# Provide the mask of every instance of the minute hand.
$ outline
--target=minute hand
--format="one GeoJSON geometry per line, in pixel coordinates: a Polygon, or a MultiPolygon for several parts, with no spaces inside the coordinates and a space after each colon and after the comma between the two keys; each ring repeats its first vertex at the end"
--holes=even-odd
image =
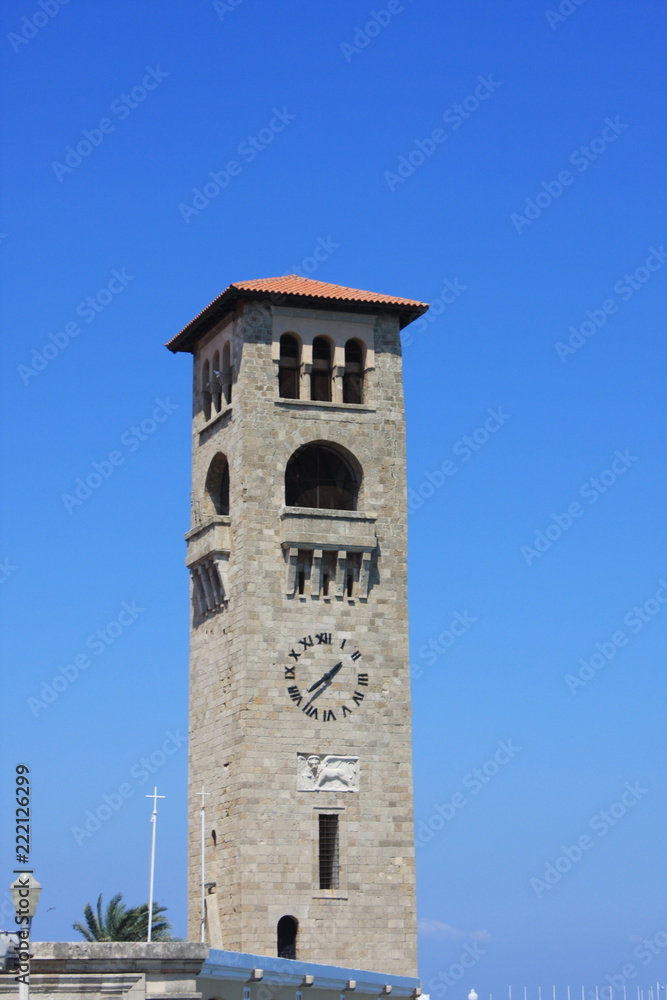
{"type": "Polygon", "coordinates": [[[340,661],[335,665],[308,689],[307,693],[310,693],[323,684],[330,682],[333,677],[339,672],[343,665],[342,661],[340,661]]]}

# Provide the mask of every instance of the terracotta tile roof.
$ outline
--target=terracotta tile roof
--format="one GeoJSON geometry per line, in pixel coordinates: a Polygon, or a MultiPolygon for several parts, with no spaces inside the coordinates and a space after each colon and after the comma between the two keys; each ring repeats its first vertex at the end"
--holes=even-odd
{"type": "Polygon", "coordinates": [[[418,301],[336,285],[292,274],[287,276],[234,283],[229,287],[250,291],[261,291],[276,294],[304,295],[309,297],[341,300],[346,301],[359,301],[377,304],[381,303],[400,306],[421,307],[427,308],[426,304],[418,301]]]}
{"type": "Polygon", "coordinates": [[[342,304],[353,304],[362,305],[365,311],[377,311],[377,307],[398,315],[401,329],[427,310],[429,305],[424,302],[341,286],[292,274],[284,276],[232,283],[165,346],[174,351],[193,351],[196,341],[226,314],[232,310],[239,299],[248,298],[269,299],[277,305],[291,303],[307,306],[309,302],[316,306],[320,302],[326,302],[330,308],[340,308],[342,304]]]}

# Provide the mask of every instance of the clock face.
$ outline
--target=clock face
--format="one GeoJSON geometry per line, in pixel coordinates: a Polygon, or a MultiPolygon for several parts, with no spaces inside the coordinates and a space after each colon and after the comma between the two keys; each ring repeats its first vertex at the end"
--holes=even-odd
{"type": "Polygon", "coordinates": [[[334,632],[317,632],[299,638],[288,651],[284,668],[284,679],[288,695],[295,707],[313,720],[329,722],[347,718],[362,705],[369,682],[369,676],[364,666],[362,654],[352,639],[338,635],[334,632]]]}

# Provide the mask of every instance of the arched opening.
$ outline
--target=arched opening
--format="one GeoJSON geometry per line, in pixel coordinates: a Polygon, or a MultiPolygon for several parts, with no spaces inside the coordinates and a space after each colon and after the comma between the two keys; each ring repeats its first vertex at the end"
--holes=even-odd
{"type": "Polygon", "coordinates": [[[210,368],[209,361],[205,360],[202,367],[202,384],[201,388],[202,400],[202,404],[205,420],[209,421],[211,414],[211,395],[209,386],[210,378],[210,368]]]}
{"type": "Polygon", "coordinates": [[[222,407],[221,396],[222,389],[221,384],[220,357],[218,351],[215,351],[213,357],[212,368],[211,391],[216,412],[220,412],[222,407]]]}
{"type": "Polygon", "coordinates": [[[277,953],[278,957],[292,959],[296,959],[296,942],[298,930],[298,920],[292,916],[286,915],[281,917],[277,924],[277,953]]]}
{"type": "Polygon", "coordinates": [[[222,392],[226,406],[232,403],[232,377],[231,354],[230,343],[225,343],[222,353],[222,372],[221,376],[222,388],[222,392]]]}
{"type": "Polygon", "coordinates": [[[290,334],[283,334],[280,339],[279,380],[279,394],[281,398],[298,399],[300,395],[299,390],[299,380],[300,352],[299,343],[295,337],[290,334]]]}
{"type": "Polygon", "coordinates": [[[343,379],[343,403],[363,404],[363,383],[364,379],[363,366],[363,346],[358,340],[352,339],[345,343],[345,365],[343,379]]]}
{"type": "Polygon", "coordinates": [[[331,385],[332,379],[331,348],[327,339],[323,337],[315,337],[312,346],[311,396],[313,401],[331,401],[331,385]]]}
{"type": "Polygon", "coordinates": [[[347,460],[334,448],[318,444],[303,446],[293,454],[286,467],[285,484],[285,502],[287,506],[325,509],[356,510],[359,487],[359,478],[347,460]]]}
{"type": "Polygon", "coordinates": [[[229,466],[226,458],[222,453],[218,453],[214,457],[209,467],[205,483],[205,515],[208,516],[229,514],[229,466]]]}

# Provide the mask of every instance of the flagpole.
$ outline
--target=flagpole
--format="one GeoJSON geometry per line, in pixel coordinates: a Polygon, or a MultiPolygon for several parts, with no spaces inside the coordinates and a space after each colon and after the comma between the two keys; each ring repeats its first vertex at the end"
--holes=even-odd
{"type": "Polygon", "coordinates": [[[152,938],[152,918],[153,908],[154,874],[156,838],[157,814],[157,799],[166,797],[163,795],[157,795],[157,786],[154,786],[154,793],[145,796],[153,799],[153,809],[150,822],[152,826],[149,887],[148,920],[147,942],[151,942],[152,938]]]}

